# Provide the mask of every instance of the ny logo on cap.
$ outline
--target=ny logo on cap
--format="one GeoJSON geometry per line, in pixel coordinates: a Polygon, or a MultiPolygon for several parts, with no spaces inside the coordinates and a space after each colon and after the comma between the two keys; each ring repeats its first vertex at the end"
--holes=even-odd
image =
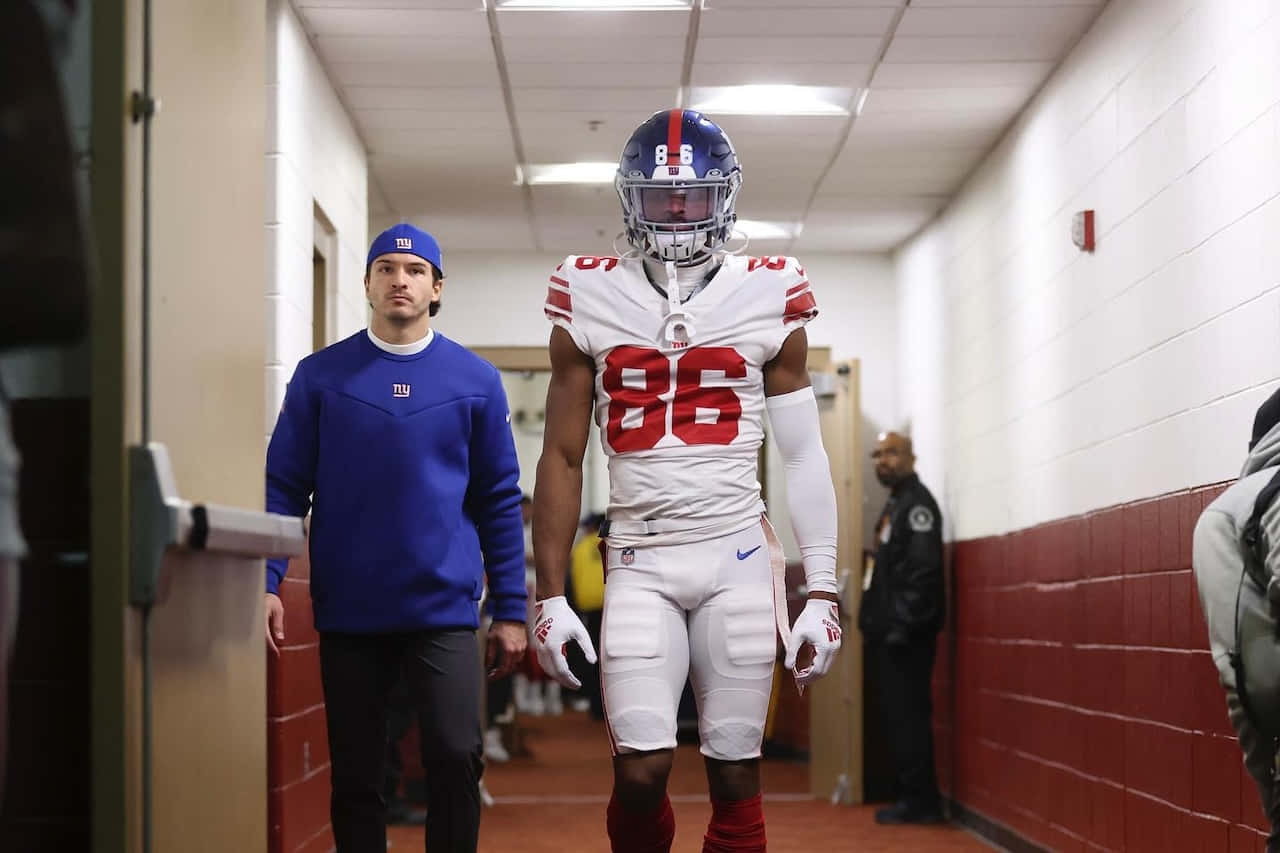
{"type": "Polygon", "coordinates": [[[412,242],[411,238],[403,237],[397,237],[395,240],[397,249],[412,249],[412,242]]]}
{"type": "Polygon", "coordinates": [[[393,383],[393,397],[398,398],[408,398],[410,395],[411,385],[406,383],[393,383]]]}

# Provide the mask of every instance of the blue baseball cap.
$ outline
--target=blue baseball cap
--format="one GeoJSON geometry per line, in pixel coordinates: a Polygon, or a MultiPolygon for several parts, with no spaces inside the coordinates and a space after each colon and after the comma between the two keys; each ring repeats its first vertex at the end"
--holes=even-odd
{"type": "Polygon", "coordinates": [[[440,247],[433,236],[407,223],[399,223],[385,230],[374,239],[369,250],[366,265],[367,272],[374,260],[381,255],[396,253],[408,253],[422,258],[430,263],[443,275],[443,271],[440,247]]]}

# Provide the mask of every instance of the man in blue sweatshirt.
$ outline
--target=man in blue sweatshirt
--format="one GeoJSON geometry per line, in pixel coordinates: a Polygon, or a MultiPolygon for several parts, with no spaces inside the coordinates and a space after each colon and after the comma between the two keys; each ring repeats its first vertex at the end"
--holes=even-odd
{"type": "MultiPolygon", "coordinates": [[[[487,574],[491,616],[486,665],[492,678],[508,674],[525,654],[526,599],[521,494],[508,408],[497,369],[429,327],[439,308],[443,282],[440,250],[434,238],[409,224],[398,224],[376,237],[369,252],[364,282],[371,313],[370,328],[303,359],[295,370],[266,456],[267,510],[299,517],[310,513],[311,596],[320,652],[332,766],[331,820],[338,853],[385,853],[385,809],[382,793],[389,692],[404,677],[419,717],[428,800],[427,832],[433,853],[476,850],[479,821],[482,742],[479,708],[478,604],[487,574]]],[[[284,608],[278,594],[287,562],[268,561],[266,605],[268,642],[274,651],[284,640],[284,608]]]]}

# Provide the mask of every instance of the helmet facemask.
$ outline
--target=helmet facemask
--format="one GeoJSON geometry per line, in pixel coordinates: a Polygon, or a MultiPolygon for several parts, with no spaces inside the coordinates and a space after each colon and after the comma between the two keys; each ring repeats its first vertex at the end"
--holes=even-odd
{"type": "Polygon", "coordinates": [[[741,183],[741,173],[736,170],[728,175],[715,174],[714,170],[705,177],[651,178],[636,170],[626,175],[619,172],[614,183],[621,202],[628,241],[640,253],[661,262],[673,262],[678,266],[693,266],[706,260],[729,240],[736,217],[734,206],[741,183]]]}

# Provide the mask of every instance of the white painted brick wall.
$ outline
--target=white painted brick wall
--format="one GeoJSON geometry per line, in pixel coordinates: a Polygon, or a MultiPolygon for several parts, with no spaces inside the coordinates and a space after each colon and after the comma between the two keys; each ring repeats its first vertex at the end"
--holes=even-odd
{"type": "Polygon", "coordinates": [[[1280,2],[1269,0],[1114,0],[942,216],[896,254],[899,324],[900,417],[913,425],[922,475],[943,501],[951,537],[964,539],[1004,532],[1100,507],[1233,477],[1242,461],[1253,410],[1280,378],[1280,24],[1280,2]],[[1070,242],[1071,215],[1084,207],[1097,209],[1098,248],[1092,256],[1077,252],[1070,242]]]}
{"type": "Polygon", "coordinates": [[[337,248],[335,262],[338,287],[333,306],[336,340],[366,326],[362,283],[368,224],[366,153],[350,119],[333,90],[299,22],[286,0],[272,0],[268,3],[267,126],[267,174],[266,341],[266,435],[273,429],[283,398],[285,386],[297,362],[312,351],[314,210],[317,204],[335,228],[337,248]]]}

